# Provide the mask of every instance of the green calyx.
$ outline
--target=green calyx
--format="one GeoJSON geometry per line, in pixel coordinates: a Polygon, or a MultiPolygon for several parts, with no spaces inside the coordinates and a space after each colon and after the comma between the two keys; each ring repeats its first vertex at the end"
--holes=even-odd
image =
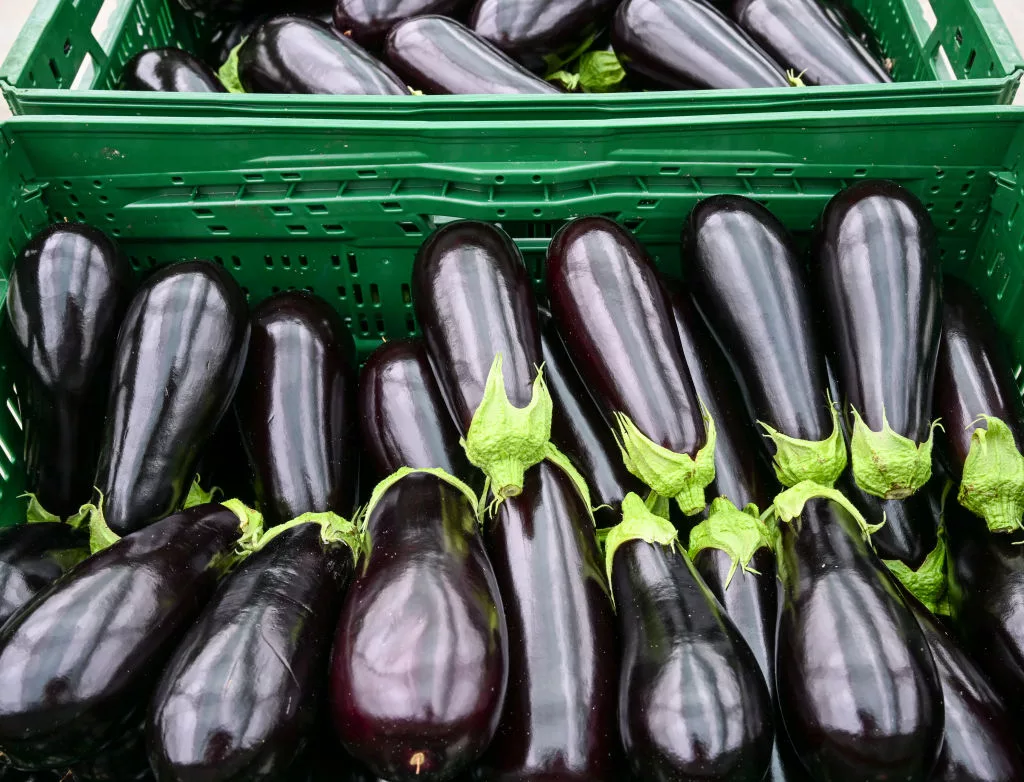
{"type": "Polygon", "coordinates": [[[423,474],[431,475],[455,488],[463,494],[474,511],[475,516],[478,521],[482,518],[483,505],[481,500],[468,484],[441,468],[414,468],[403,466],[379,482],[373,489],[370,499],[360,514],[362,520],[360,532],[364,532],[368,521],[386,492],[401,480],[411,475],[423,474]]]}
{"type": "Polygon", "coordinates": [[[200,475],[196,475],[189,489],[189,491],[183,504],[182,509],[187,509],[199,505],[213,502],[217,495],[223,493],[219,487],[213,486],[207,491],[202,488],[200,475]]]}
{"type": "Polygon", "coordinates": [[[625,79],[626,73],[619,58],[613,51],[603,50],[595,50],[584,53],[579,59],[579,88],[586,93],[602,93],[614,91],[625,79]]]}
{"type": "Polygon", "coordinates": [[[715,478],[714,458],[717,434],[715,424],[706,407],[701,402],[701,409],[706,431],[706,443],[697,453],[696,458],[669,450],[645,436],[628,416],[618,411],[614,416],[618,425],[617,440],[626,468],[657,494],[663,497],[675,499],[684,514],[694,515],[702,511],[706,506],[704,490],[715,478]]]}
{"type": "Polygon", "coordinates": [[[238,55],[241,48],[247,41],[248,36],[242,38],[239,44],[231,50],[228,57],[218,70],[218,76],[220,80],[229,93],[246,93],[240,81],[238,73],[238,55]]]}
{"type": "Polygon", "coordinates": [[[867,493],[886,499],[901,499],[911,496],[930,479],[932,468],[932,450],[935,428],[939,425],[937,420],[931,424],[927,441],[919,444],[891,429],[883,408],[883,428],[877,432],[870,429],[856,409],[851,408],[854,419],[851,438],[851,451],[853,475],[858,486],[867,493]]]}
{"type": "Polygon", "coordinates": [[[832,487],[820,485],[811,481],[804,481],[778,494],[773,501],[772,510],[775,517],[782,522],[791,522],[799,517],[807,501],[817,498],[824,498],[837,503],[849,512],[857,522],[866,541],[870,542],[870,536],[883,527],[885,522],[874,525],[869,524],[857,508],[838,490],[832,487]]]}
{"type": "Polygon", "coordinates": [[[802,78],[807,71],[802,71],[798,74],[792,69],[788,69],[786,75],[788,84],[792,87],[805,87],[806,85],[802,78]]]}
{"type": "Polygon", "coordinates": [[[120,540],[120,536],[111,530],[106,522],[103,510],[103,495],[97,489],[98,501],[94,504],[83,505],[80,513],[84,513],[88,518],[88,525],[90,540],[90,551],[93,555],[107,548],[120,540]]]}
{"type": "Polygon", "coordinates": [[[948,613],[948,605],[946,601],[947,585],[946,560],[946,546],[942,535],[940,533],[935,547],[915,571],[899,560],[883,560],[889,570],[903,585],[913,595],[933,614],[948,613]]]}
{"type": "Polygon", "coordinates": [[[550,439],[553,402],[540,369],[534,382],[531,401],[526,407],[518,408],[512,405],[507,396],[502,369],[502,354],[495,356],[487,378],[483,399],[474,414],[466,437],[461,441],[470,463],[484,471],[491,488],[500,500],[521,494],[525,471],[546,458],[550,439]]]}
{"type": "Polygon", "coordinates": [[[224,507],[231,511],[238,517],[241,534],[238,546],[238,551],[243,556],[256,550],[259,543],[264,534],[264,520],[262,514],[258,511],[249,507],[239,499],[234,498],[219,503],[224,507]]]}
{"type": "Polygon", "coordinates": [[[1017,447],[1011,430],[1000,418],[984,415],[978,419],[985,422],[985,427],[974,428],[957,498],[963,507],[985,520],[990,531],[996,533],[1009,533],[1021,528],[1024,514],[1024,459],[1017,447]]]}
{"type": "Polygon", "coordinates": [[[84,505],[74,514],[64,519],[46,510],[40,502],[35,494],[29,493],[19,494],[19,499],[27,498],[29,502],[26,511],[26,523],[64,523],[75,529],[83,528],[88,522],[92,505],[88,503],[84,505]]]}
{"type": "Polygon", "coordinates": [[[791,487],[807,480],[823,486],[833,486],[847,466],[847,452],[838,413],[829,399],[833,422],[833,432],[828,438],[818,441],[801,440],[784,434],[763,422],[758,422],[775,445],[776,451],[772,461],[778,479],[783,486],[791,487]]]}
{"type": "Polygon", "coordinates": [[[720,549],[730,556],[732,564],[726,580],[725,587],[729,586],[737,568],[756,575],[761,575],[749,566],[752,557],[761,548],[773,549],[773,542],[767,525],[761,521],[757,508],[753,504],[741,512],[728,498],[720,497],[712,501],[708,518],[693,528],[690,533],[688,556],[692,559],[701,551],[708,549],[720,549]]]}
{"type": "Polygon", "coordinates": [[[623,520],[619,524],[607,531],[604,542],[608,583],[611,584],[614,556],[617,548],[626,542],[637,539],[675,549],[678,545],[678,532],[669,521],[651,512],[644,501],[637,494],[630,492],[622,501],[623,520]]]}
{"type": "Polygon", "coordinates": [[[359,557],[363,550],[363,536],[357,523],[350,521],[331,511],[324,512],[307,512],[287,522],[271,528],[253,538],[249,535],[243,534],[243,549],[247,549],[246,555],[262,550],[273,540],[289,530],[305,524],[315,524],[321,527],[321,538],[325,545],[343,545],[349,548],[352,554],[354,563],[358,562],[359,557]],[[252,542],[251,547],[244,546],[247,539],[252,542]]]}

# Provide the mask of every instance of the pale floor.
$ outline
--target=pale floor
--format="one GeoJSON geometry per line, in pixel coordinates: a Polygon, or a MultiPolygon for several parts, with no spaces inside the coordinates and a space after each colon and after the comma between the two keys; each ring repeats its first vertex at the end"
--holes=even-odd
{"type": "MultiPolygon", "coordinates": [[[[3,59],[34,4],[35,0],[0,0],[0,62],[3,59]]],[[[1016,39],[1021,50],[1024,51],[1024,0],[995,0],[1016,39]]],[[[7,107],[0,99],[0,120],[7,115],[7,107]]],[[[1018,102],[1024,104],[1024,88],[1018,98],[1018,102]]],[[[117,0],[107,0],[107,4],[116,4],[117,0]]]]}

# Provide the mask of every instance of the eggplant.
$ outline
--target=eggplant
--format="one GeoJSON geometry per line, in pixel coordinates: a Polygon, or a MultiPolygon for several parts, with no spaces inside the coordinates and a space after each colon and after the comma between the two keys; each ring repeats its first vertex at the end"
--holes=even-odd
{"type": "Polygon", "coordinates": [[[615,8],[617,0],[478,0],[471,13],[469,25],[477,34],[534,72],[544,71],[556,64],[561,64],[577,50],[581,43],[591,39],[606,26],[615,8]]]}
{"type": "Polygon", "coordinates": [[[621,519],[621,502],[629,492],[643,493],[643,484],[624,466],[612,429],[574,366],[554,321],[546,310],[541,310],[541,336],[545,377],[555,405],[552,420],[552,440],[580,470],[588,485],[595,509],[594,514],[598,527],[612,527],[621,519]]]}
{"type": "Polygon", "coordinates": [[[224,92],[228,91],[214,72],[204,63],[189,53],[173,47],[144,50],[131,58],[124,67],[120,82],[121,90],[199,93],[224,92]]]}
{"type": "Polygon", "coordinates": [[[117,246],[101,231],[84,225],[61,223],[47,227],[33,237],[15,260],[6,299],[6,312],[18,357],[11,362],[25,429],[25,487],[48,514],[64,517],[74,514],[89,500],[100,444],[102,421],[95,411],[102,404],[108,390],[111,360],[120,323],[128,304],[131,285],[131,268],[117,246]]]}
{"type": "Polygon", "coordinates": [[[914,614],[929,645],[944,694],[944,741],[939,760],[929,782],[989,782],[1024,779],[1024,759],[1015,737],[1015,728],[1003,702],[979,668],[937,618],[910,594],[904,594],[904,598],[914,614]]]}
{"type": "Polygon", "coordinates": [[[844,405],[851,415],[851,459],[854,478],[861,489],[887,500],[912,496],[931,477],[933,424],[930,419],[941,324],[942,290],[935,228],[922,202],[901,186],[891,181],[863,181],[849,187],[829,200],[816,235],[818,289],[824,304],[822,329],[828,336],[830,354],[844,405]]]}
{"type": "Polygon", "coordinates": [[[509,636],[509,686],[498,731],[479,767],[482,778],[496,782],[555,779],[561,782],[615,782],[622,779],[616,718],[619,648],[614,615],[591,517],[571,478],[560,467],[545,461],[527,471],[523,493],[502,503],[487,524],[486,541],[504,607],[509,636]]]}
{"type": "Polygon", "coordinates": [[[478,482],[459,442],[459,436],[432,371],[424,342],[411,339],[384,343],[370,355],[362,371],[359,384],[359,413],[363,444],[379,477],[385,478],[404,466],[419,469],[439,468],[471,485],[478,482]]]}
{"type": "Polygon", "coordinates": [[[245,15],[240,18],[220,24],[214,30],[208,42],[204,56],[205,63],[215,70],[220,68],[230,57],[233,50],[239,46],[259,27],[271,18],[271,14],[263,13],[258,13],[251,15],[245,15]]]}
{"type": "Polygon", "coordinates": [[[941,452],[944,464],[958,487],[958,502],[983,519],[993,533],[1013,532],[1021,528],[1024,514],[1024,458],[1020,455],[1024,442],[1024,405],[1019,394],[1006,341],[979,296],[961,281],[950,280],[944,287],[942,334],[934,390],[935,411],[944,421],[941,452]]]}
{"type": "Polygon", "coordinates": [[[785,726],[799,756],[814,778],[848,782],[892,781],[926,782],[936,764],[943,741],[943,690],[925,637],[897,586],[865,540],[872,529],[839,492],[806,482],[776,497],[775,508],[779,518],[778,569],[783,599],[777,634],[776,659],[777,692],[785,726]]]}
{"type": "Polygon", "coordinates": [[[662,782],[693,779],[738,782],[762,782],[770,764],[774,734],[771,698],[755,655],[685,555],[679,550],[676,529],[666,520],[649,512],[638,495],[630,494],[623,503],[623,522],[609,532],[606,545],[609,575],[616,603],[623,652],[619,682],[619,728],[632,771],[639,779],[662,782]]]}
{"type": "Polygon", "coordinates": [[[703,0],[625,0],[618,6],[612,26],[612,46],[630,77],[663,89],[711,89],[785,87],[789,84],[784,70],[748,36],[720,11],[703,0]]]}
{"type": "Polygon", "coordinates": [[[469,0],[337,0],[334,8],[333,21],[334,27],[361,45],[375,48],[383,44],[391,30],[401,22],[415,18],[432,16],[455,17],[468,5],[469,0]]]}
{"type": "Polygon", "coordinates": [[[229,408],[242,371],[250,333],[245,296],[228,272],[208,261],[191,261],[167,266],[146,279],[132,300],[117,339],[101,449],[95,483],[100,495],[100,511],[110,529],[121,536],[176,511],[186,497],[202,447],[229,408]]]}
{"type": "Polygon", "coordinates": [[[684,514],[693,515],[705,509],[704,489],[714,479],[715,421],[704,414],[688,373],[669,302],[647,251],[624,229],[605,217],[586,217],[569,222],[556,233],[549,246],[547,256],[547,288],[555,321],[578,368],[608,418],[616,420],[624,458],[630,471],[661,496],[675,499],[684,514]]]}
{"type": "Polygon", "coordinates": [[[249,349],[235,407],[253,475],[257,504],[268,526],[284,523],[306,512],[332,512],[348,517],[355,503],[356,445],[354,341],[335,310],[318,296],[299,291],[286,291],[266,298],[252,313],[249,349]]]}
{"type": "Polygon", "coordinates": [[[807,479],[831,486],[846,468],[847,454],[839,419],[827,400],[829,383],[824,352],[818,341],[811,309],[809,285],[793,242],[782,223],[760,204],[742,196],[724,195],[706,198],[692,210],[683,234],[684,275],[696,306],[721,347],[738,382],[750,415],[769,435],[759,440],[769,451],[778,480],[788,487],[807,479]]]}
{"type": "Polygon", "coordinates": [[[715,479],[712,488],[713,496],[727,498],[737,507],[742,509],[752,504],[763,511],[770,505],[779,488],[761,449],[753,446],[759,437],[748,417],[734,376],[692,300],[681,291],[670,293],[670,302],[684,360],[698,397],[707,407],[710,417],[716,422],[715,479]]]}
{"type": "Polygon", "coordinates": [[[393,72],[356,43],[330,26],[314,19],[292,15],[283,15],[271,19],[258,28],[238,50],[238,76],[244,91],[251,93],[353,95],[409,95],[409,90],[393,72]]]}
{"type": "Polygon", "coordinates": [[[736,0],[732,9],[733,17],[739,26],[779,63],[795,72],[803,83],[810,86],[885,83],[891,82],[892,78],[859,39],[842,27],[817,0],[736,0]]]}
{"type": "Polygon", "coordinates": [[[405,20],[394,27],[387,38],[385,49],[387,61],[408,84],[429,94],[558,94],[560,90],[533,74],[499,49],[460,23],[442,16],[422,16],[405,20]]]}
{"type": "Polygon", "coordinates": [[[150,762],[160,780],[246,780],[285,780],[296,769],[316,724],[322,692],[325,687],[331,639],[344,588],[354,568],[355,526],[305,521],[271,533],[233,574],[227,577],[176,650],[159,681],[147,719],[150,762]]]}
{"type": "Polygon", "coordinates": [[[58,581],[40,592],[0,630],[0,750],[19,768],[35,770],[75,764],[101,754],[136,724],[164,662],[206,601],[244,533],[250,531],[235,513],[221,505],[207,504],[180,511],[93,554],[58,581]]]}
{"type": "Polygon", "coordinates": [[[0,528],[0,627],[38,592],[51,584],[89,555],[89,535],[87,530],[56,522],[39,522],[0,528]]]}

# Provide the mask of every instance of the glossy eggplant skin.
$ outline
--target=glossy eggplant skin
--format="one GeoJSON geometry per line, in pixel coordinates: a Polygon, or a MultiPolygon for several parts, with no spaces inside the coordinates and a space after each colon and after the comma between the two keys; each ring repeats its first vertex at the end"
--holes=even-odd
{"type": "Polygon", "coordinates": [[[453,18],[469,4],[469,0],[337,0],[334,10],[334,27],[363,46],[372,47],[380,46],[394,27],[403,22],[414,18],[438,16],[453,18]]]}
{"type": "Polygon", "coordinates": [[[395,26],[387,37],[385,52],[387,61],[408,84],[429,94],[559,94],[560,90],[532,73],[496,47],[457,21],[439,16],[424,16],[406,20],[395,26]]]}
{"type": "Polygon", "coordinates": [[[892,82],[892,78],[857,38],[842,28],[816,0],[737,0],[733,8],[733,17],[741,28],[778,62],[798,74],[807,86],[884,83],[892,82]]]}
{"type": "Polygon", "coordinates": [[[409,95],[408,89],[392,71],[357,44],[327,24],[307,17],[284,15],[269,20],[256,30],[238,51],[238,75],[243,88],[250,93],[353,95],[409,95]]]}
{"type": "Polygon", "coordinates": [[[0,627],[38,592],[55,581],[89,555],[89,535],[87,530],[79,529],[58,522],[40,522],[0,528],[0,627]]]}
{"type": "Polygon", "coordinates": [[[924,782],[929,779],[941,747],[943,732],[943,691],[925,637],[894,582],[867,544],[854,518],[846,509],[829,499],[809,499],[799,519],[780,523],[780,580],[783,596],[776,648],[776,679],[781,711],[794,747],[813,777],[838,782],[924,782]]]}
{"type": "Polygon", "coordinates": [[[698,398],[704,403],[716,424],[717,436],[715,452],[716,477],[712,496],[725,496],[740,510],[753,503],[761,511],[770,505],[779,487],[762,450],[754,445],[760,438],[748,416],[734,376],[692,300],[681,291],[670,293],[670,301],[680,343],[687,368],[698,398]]]}
{"type": "Polygon", "coordinates": [[[253,310],[248,354],[235,405],[243,439],[255,480],[254,486],[258,505],[267,526],[279,525],[307,512],[331,511],[348,518],[355,504],[356,443],[354,343],[338,314],[323,299],[303,291],[285,291],[268,297],[253,310]]]}
{"type": "Polygon", "coordinates": [[[239,517],[219,504],[205,504],[181,511],[122,539],[84,561],[63,578],[41,592],[0,630],[0,748],[18,768],[41,769],[73,764],[98,755],[112,742],[120,739],[141,715],[156,678],[169,654],[213,590],[224,559],[234,548],[240,535],[239,517]]]}
{"type": "Polygon", "coordinates": [[[615,411],[625,413],[648,438],[676,453],[694,456],[706,441],[705,426],[677,334],[672,310],[655,268],[644,248],[624,229],[605,217],[590,217],[573,220],[558,231],[548,248],[547,287],[554,319],[575,364],[609,419],[615,411]]]}
{"type": "Polygon", "coordinates": [[[389,488],[370,514],[367,524],[369,553],[349,591],[335,633],[330,684],[332,713],[339,737],[347,750],[379,776],[399,782],[449,780],[469,766],[489,744],[498,725],[508,679],[508,637],[498,585],[477,530],[476,509],[459,491],[430,474],[411,474],[389,488]]]}
{"type": "Polygon", "coordinates": [[[765,207],[745,197],[726,195],[707,198],[692,210],[683,237],[684,271],[692,297],[734,371],[752,417],[789,436],[805,440],[820,441],[832,435],[833,423],[826,400],[828,378],[824,352],[818,341],[811,309],[809,286],[799,257],[787,230],[765,207]]]}
{"type": "Polygon", "coordinates": [[[942,417],[944,432],[939,440],[943,445],[944,464],[958,483],[970,448],[973,431],[981,423],[977,417],[982,414],[998,417],[1008,426],[1018,447],[1024,447],[1024,403],[1018,393],[1006,342],[981,298],[964,282],[950,279],[944,286],[944,302],[942,318],[942,334],[934,390],[935,414],[942,417]]]}
{"type": "Polygon", "coordinates": [[[537,313],[528,275],[516,245],[501,229],[481,222],[455,221],[434,232],[419,249],[413,269],[413,298],[417,317],[441,390],[461,432],[465,434],[482,399],[489,370],[496,353],[503,354],[503,372],[508,399],[514,406],[525,407],[532,398],[532,385],[542,358],[537,313]]]}
{"type": "Polygon", "coordinates": [[[774,737],[771,696],[753,653],[685,555],[638,539],[621,544],[614,556],[612,582],[623,646],[619,692],[619,728],[634,775],[649,782],[677,782],[690,779],[762,782],[769,767],[774,737]]]}
{"type": "Polygon", "coordinates": [[[221,583],[212,600],[181,642],[163,673],[151,704],[147,725],[150,761],[160,780],[190,782],[287,780],[314,730],[326,679],[332,634],[344,589],[353,569],[352,552],[345,546],[323,544],[320,524],[307,523],[286,530],[254,554],[221,583]]]}
{"type": "Polygon", "coordinates": [[[111,358],[131,287],[131,268],[115,244],[103,232],[84,225],[60,223],[47,227],[33,237],[15,261],[6,300],[6,314],[19,360],[11,361],[25,428],[26,491],[34,493],[45,510],[62,517],[75,513],[90,498],[103,421],[96,413],[107,393],[111,358]]]}
{"type": "Polygon", "coordinates": [[[949,497],[946,503],[944,516],[948,548],[950,589],[949,594],[953,623],[961,643],[992,683],[1017,722],[1018,731],[1024,724],[1024,582],[1024,532],[991,534],[984,521],[970,513],[949,497]]]}
{"type": "Polygon", "coordinates": [[[616,12],[612,27],[612,44],[629,74],[664,89],[710,89],[784,87],[788,84],[785,72],[757,44],[722,13],[704,0],[624,0],[616,12]]]}
{"type": "Polygon", "coordinates": [[[431,368],[424,343],[418,339],[385,342],[371,354],[363,368],[359,384],[359,413],[363,443],[379,478],[384,478],[404,466],[416,468],[441,468],[471,485],[478,481],[459,441],[459,434],[451,417],[431,368]]]}
{"type": "Polygon", "coordinates": [[[202,447],[229,408],[243,368],[250,332],[245,296],[228,272],[208,261],[189,261],[160,269],[142,284],[131,302],[117,339],[103,438],[95,483],[103,497],[103,510],[108,526],[121,536],[176,511],[186,496],[202,447]]]}
{"type": "Polygon", "coordinates": [[[621,521],[620,505],[630,491],[646,497],[646,491],[642,483],[625,468],[611,427],[574,366],[553,320],[547,311],[541,310],[541,334],[545,379],[554,403],[552,423],[552,441],[574,464],[587,482],[593,503],[597,508],[595,516],[599,528],[610,527],[621,521]]]}
{"type": "Polygon", "coordinates": [[[818,287],[825,306],[823,325],[830,337],[830,357],[845,404],[857,410],[872,431],[883,429],[883,412],[894,431],[919,443],[928,439],[941,324],[942,288],[934,225],[922,202],[895,182],[880,180],[855,183],[832,198],[823,214],[816,239],[818,287]]]}
{"type": "Polygon", "coordinates": [[[469,25],[478,35],[492,43],[532,71],[539,72],[545,68],[545,56],[572,49],[581,41],[604,27],[614,11],[616,0],[478,0],[471,13],[469,25]]]}
{"type": "Polygon", "coordinates": [[[938,542],[939,503],[945,481],[944,477],[934,478],[912,496],[902,499],[885,500],[867,493],[858,487],[852,476],[852,472],[847,469],[837,485],[870,523],[877,524],[885,520],[885,525],[872,536],[872,543],[878,556],[884,560],[899,560],[912,569],[917,569],[938,542]]]}
{"type": "Polygon", "coordinates": [[[189,53],[177,48],[170,47],[143,51],[136,55],[125,65],[120,84],[123,90],[193,93],[198,92],[226,92],[224,85],[209,67],[189,53]]]}
{"type": "Polygon", "coordinates": [[[522,495],[505,501],[487,525],[487,546],[504,606],[510,642],[509,687],[498,732],[480,764],[483,779],[498,782],[556,779],[560,782],[616,782],[622,777],[617,766],[619,738],[616,723],[619,648],[615,622],[601,556],[591,520],[573,483],[558,467],[544,461],[527,471],[522,495]]]}

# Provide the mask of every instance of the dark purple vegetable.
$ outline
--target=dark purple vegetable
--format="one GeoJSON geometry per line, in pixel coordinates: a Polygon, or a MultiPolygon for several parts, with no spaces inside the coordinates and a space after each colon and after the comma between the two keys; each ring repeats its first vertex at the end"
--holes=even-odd
{"type": "Polygon", "coordinates": [[[424,343],[420,339],[385,342],[370,355],[362,371],[359,384],[359,411],[363,443],[379,478],[385,478],[404,466],[415,468],[440,468],[470,484],[477,480],[459,443],[459,436],[430,366],[424,343]]]}
{"type": "Polygon", "coordinates": [[[177,48],[170,47],[143,51],[135,55],[125,66],[121,78],[120,85],[123,90],[193,93],[200,92],[226,92],[226,89],[217,76],[207,65],[189,53],[177,48]]]}
{"type": "Polygon", "coordinates": [[[662,88],[675,89],[704,89],[785,87],[788,83],[785,72],[757,44],[722,13],[703,0],[626,0],[618,7],[612,28],[612,44],[628,74],[662,88]]]}
{"type": "Polygon", "coordinates": [[[177,510],[186,496],[201,449],[230,405],[242,371],[249,335],[248,310],[243,293],[228,272],[208,261],[191,261],[166,267],[147,279],[131,302],[117,340],[113,375],[107,406],[104,436],[95,483],[102,496],[102,510],[108,526],[118,535],[134,531],[177,510]]]}
{"type": "Polygon", "coordinates": [[[962,281],[950,280],[944,287],[942,334],[935,384],[935,412],[943,420],[942,455],[953,480],[959,485],[958,502],[984,519],[992,532],[1010,532],[1021,528],[1021,520],[1024,515],[1024,471],[1020,467],[1020,450],[1024,445],[1024,405],[1019,394],[1006,341],[981,299],[962,281]]]}
{"type": "Polygon", "coordinates": [[[93,476],[99,449],[102,421],[97,412],[108,392],[110,365],[120,323],[128,302],[132,271],[116,245],[102,232],[84,225],[62,223],[49,226],[34,236],[15,261],[6,298],[6,312],[18,358],[11,362],[25,429],[25,487],[48,513],[63,517],[74,514],[91,497],[93,476]]]}
{"type": "Polygon", "coordinates": [[[263,13],[258,13],[253,15],[245,15],[238,19],[225,22],[217,26],[211,35],[204,56],[204,61],[212,68],[219,69],[229,58],[233,49],[237,47],[259,27],[271,18],[271,14],[263,13]]]}
{"type": "Polygon", "coordinates": [[[927,781],[939,755],[943,733],[942,688],[925,637],[891,577],[865,541],[867,525],[854,517],[837,491],[825,496],[820,487],[801,485],[775,500],[780,513],[779,574],[784,600],[778,628],[776,671],[778,696],[787,731],[800,757],[815,778],[846,782],[865,782],[901,780],[927,781]],[[787,495],[799,497],[799,503],[786,502],[787,495]]]}
{"type": "Polygon", "coordinates": [[[619,739],[616,724],[616,713],[619,654],[614,615],[592,522],[572,480],[557,466],[544,462],[527,471],[523,494],[505,501],[487,525],[488,551],[498,582],[509,629],[509,687],[498,732],[480,764],[484,778],[498,782],[556,779],[560,782],[618,782],[622,777],[617,761],[619,739]]]}
{"type": "Polygon", "coordinates": [[[207,504],[180,511],[94,554],[53,585],[43,590],[0,631],[0,748],[19,768],[40,769],[69,765],[99,755],[107,745],[122,738],[141,715],[160,669],[186,628],[195,619],[233,553],[244,528],[236,514],[221,505],[207,504]]]}
{"type": "Polygon", "coordinates": [[[256,30],[238,51],[238,76],[245,91],[252,93],[362,95],[409,95],[408,89],[393,72],[350,39],[327,24],[307,17],[285,15],[271,19],[256,30]]]}
{"type": "Polygon", "coordinates": [[[555,320],[575,363],[607,417],[616,419],[631,471],[661,496],[676,499],[685,515],[694,515],[705,508],[704,489],[714,478],[714,421],[704,421],[680,344],[671,307],[649,255],[629,233],[608,218],[590,217],[575,220],[562,227],[552,240],[547,253],[547,287],[555,320]],[[676,454],[673,474],[666,474],[650,466],[649,453],[660,447],[676,454]]]}
{"type": "Polygon", "coordinates": [[[597,508],[594,513],[598,527],[612,527],[621,520],[620,506],[623,499],[630,492],[643,493],[644,488],[641,482],[627,470],[622,460],[610,423],[606,420],[572,362],[550,314],[542,310],[541,315],[542,331],[541,335],[545,377],[554,402],[552,425],[552,440],[575,464],[588,484],[592,502],[597,508]]]}
{"type": "Polygon", "coordinates": [[[857,484],[868,493],[887,499],[899,499],[914,494],[930,478],[932,457],[931,420],[932,398],[941,322],[942,289],[934,225],[920,200],[900,185],[887,181],[863,181],[849,187],[832,198],[823,214],[816,240],[818,286],[824,305],[822,326],[830,340],[830,352],[845,411],[850,413],[852,468],[857,484]]]}
{"type": "Polygon", "coordinates": [[[434,14],[452,18],[469,5],[469,0],[337,0],[334,11],[334,27],[362,45],[370,47],[379,47],[393,28],[403,21],[434,14]]]}
{"type": "Polygon", "coordinates": [[[773,458],[776,475],[783,485],[794,485],[808,478],[831,486],[846,466],[846,449],[837,417],[827,401],[828,377],[823,349],[819,345],[805,272],[792,241],[784,226],[763,206],[745,197],[726,195],[707,198],[693,209],[683,235],[684,272],[694,301],[730,363],[752,416],[770,435],[759,438],[773,458]]]}
{"type": "Polygon", "coordinates": [[[155,778],[149,763],[146,751],[144,724],[140,722],[111,744],[98,755],[74,766],[67,774],[58,776],[61,782],[154,782],[155,778]]]}
{"type": "Polygon", "coordinates": [[[536,76],[496,47],[456,21],[439,16],[423,16],[409,19],[396,25],[388,36],[385,51],[388,62],[409,85],[430,94],[558,94],[560,90],[536,76]]]}
{"type": "Polygon", "coordinates": [[[147,725],[150,760],[160,780],[220,782],[288,779],[294,772],[316,724],[325,685],[332,633],[343,591],[355,563],[348,543],[334,536],[331,526],[308,522],[289,527],[266,542],[221,584],[211,601],[180,644],[163,673],[152,701],[147,725]]]}
{"type": "Polygon", "coordinates": [[[615,8],[616,0],[478,0],[471,14],[469,25],[476,33],[533,71],[540,72],[549,68],[552,58],[560,62],[564,57],[573,53],[581,43],[599,32],[607,23],[615,8]]]}
{"type": "Polygon", "coordinates": [[[817,0],[736,0],[731,12],[738,25],[783,66],[790,68],[807,86],[886,83],[893,81],[888,73],[859,39],[841,26],[817,0]]]}
{"type": "Polygon", "coordinates": [[[236,399],[236,411],[255,481],[256,502],[268,526],[279,525],[307,512],[334,512],[347,518],[355,504],[356,446],[354,343],[337,313],[322,299],[306,292],[286,291],[267,298],[253,311],[248,356],[236,399]]]}
{"type": "Polygon", "coordinates": [[[51,584],[89,555],[89,536],[87,530],[56,522],[40,522],[0,528],[0,627],[38,592],[51,584]]]}

